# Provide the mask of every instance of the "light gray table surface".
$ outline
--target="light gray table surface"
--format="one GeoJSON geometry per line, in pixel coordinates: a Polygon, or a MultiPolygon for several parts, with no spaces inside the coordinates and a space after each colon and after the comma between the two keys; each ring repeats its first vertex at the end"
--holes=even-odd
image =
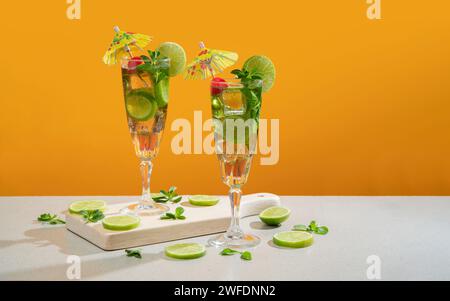
{"type": "MultiPolygon", "coordinates": [[[[143,256],[142,260],[126,257],[123,250],[115,251],[104,251],[60,226],[41,225],[35,218],[43,212],[59,213],[66,209],[70,202],[80,199],[103,199],[112,203],[136,200],[138,197],[0,197],[0,280],[67,280],[66,272],[70,265],[66,262],[69,255],[78,255],[81,261],[81,280],[367,280],[367,269],[372,265],[367,263],[367,258],[372,255],[378,256],[381,280],[450,280],[450,197],[310,197],[288,196],[282,197],[282,204],[292,209],[291,218],[279,228],[264,227],[256,216],[244,218],[241,222],[243,228],[256,234],[262,238],[262,243],[252,251],[254,260],[247,262],[236,256],[218,256],[219,250],[208,246],[207,255],[199,259],[185,261],[169,259],[162,252],[170,242],[142,247],[143,256]],[[326,236],[315,236],[315,245],[302,249],[285,249],[274,246],[271,242],[272,236],[279,231],[288,230],[296,223],[306,224],[313,219],[329,227],[330,231],[326,236]]],[[[209,236],[181,240],[185,242],[206,243],[209,236]]]]}

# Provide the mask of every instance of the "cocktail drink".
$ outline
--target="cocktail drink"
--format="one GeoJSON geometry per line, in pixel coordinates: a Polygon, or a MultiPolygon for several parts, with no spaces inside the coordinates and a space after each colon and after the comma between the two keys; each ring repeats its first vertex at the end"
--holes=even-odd
{"type": "Polygon", "coordinates": [[[260,242],[259,238],[253,235],[244,233],[239,225],[239,210],[242,193],[241,188],[247,181],[253,157],[255,153],[262,96],[262,80],[256,79],[247,80],[243,82],[239,79],[225,80],[215,78],[211,83],[211,103],[214,126],[215,149],[219,160],[222,180],[230,189],[229,194],[232,211],[231,223],[226,233],[209,241],[211,245],[220,246],[247,247],[255,246],[260,242]]]}
{"type": "Polygon", "coordinates": [[[236,69],[231,72],[236,78],[228,80],[217,77],[217,74],[221,73],[227,68],[235,64],[238,59],[238,54],[233,52],[206,48],[205,44],[201,41],[199,54],[185,69],[185,79],[205,79],[212,77],[211,86],[211,102],[214,130],[215,150],[219,160],[222,180],[229,188],[229,196],[232,210],[231,223],[226,233],[209,240],[209,244],[218,247],[251,247],[256,245],[261,241],[257,236],[244,233],[239,224],[239,210],[242,194],[241,188],[247,181],[256,147],[262,98],[262,93],[270,90],[275,80],[275,68],[271,60],[264,56],[253,56],[246,60],[242,69],[236,69]]]}
{"type": "Polygon", "coordinates": [[[151,68],[139,68],[139,66],[145,66],[141,58],[134,58],[130,59],[124,58],[121,63],[122,65],[122,77],[125,105],[127,119],[129,129],[134,146],[136,154],[140,161],[140,166],[142,178],[142,195],[140,203],[129,207],[125,210],[141,214],[158,214],[169,209],[165,206],[154,202],[151,196],[150,187],[150,178],[153,164],[151,163],[158,153],[165,125],[168,105],[169,89],[169,74],[170,58],[158,58],[152,63],[151,68]]]}
{"type": "Polygon", "coordinates": [[[122,212],[127,214],[148,215],[159,214],[168,210],[168,207],[154,202],[150,190],[150,179],[154,160],[158,153],[165,125],[169,98],[169,78],[179,74],[185,69],[186,57],[184,49],[175,42],[163,42],[154,50],[143,50],[153,40],[150,36],[121,30],[116,26],[114,26],[115,35],[103,58],[103,62],[108,65],[121,64],[123,89],[128,126],[135,149],[135,153],[139,159],[142,178],[142,196],[140,202],[124,208],[122,212]]]}
{"type": "Polygon", "coordinates": [[[246,60],[242,69],[236,69],[231,72],[237,78],[226,80],[215,76],[211,82],[211,105],[214,124],[215,150],[219,160],[222,180],[229,188],[229,196],[232,210],[230,226],[225,233],[209,240],[210,245],[221,247],[250,247],[255,246],[261,241],[257,236],[244,233],[239,224],[239,210],[242,194],[242,187],[247,181],[256,147],[258,134],[260,113],[262,101],[262,93],[270,90],[275,80],[275,68],[270,59],[264,56],[254,56],[246,60]]]}

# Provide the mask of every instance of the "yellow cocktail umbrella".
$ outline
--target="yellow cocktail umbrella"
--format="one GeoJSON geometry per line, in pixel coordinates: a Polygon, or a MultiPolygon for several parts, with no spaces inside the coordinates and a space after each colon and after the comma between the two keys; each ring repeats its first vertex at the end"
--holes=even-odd
{"type": "Polygon", "coordinates": [[[132,48],[135,47],[141,50],[147,46],[152,39],[151,37],[143,34],[128,32],[121,31],[118,26],[114,27],[115,34],[112,42],[110,46],[106,52],[103,58],[103,62],[108,65],[115,65],[122,55],[126,53],[132,58],[133,56],[132,52],[132,48]]]}
{"type": "Polygon", "coordinates": [[[191,64],[188,65],[185,71],[185,79],[206,79],[210,77],[215,77],[216,74],[223,72],[223,70],[235,64],[238,59],[238,54],[233,52],[220,50],[210,49],[206,48],[203,42],[200,42],[200,46],[201,50],[198,55],[191,64]]]}

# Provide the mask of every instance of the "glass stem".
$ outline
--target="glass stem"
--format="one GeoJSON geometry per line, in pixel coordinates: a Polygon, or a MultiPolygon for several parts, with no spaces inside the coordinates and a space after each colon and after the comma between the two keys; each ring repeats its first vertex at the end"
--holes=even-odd
{"type": "Polygon", "coordinates": [[[152,197],[151,199],[150,185],[150,181],[152,169],[153,166],[151,161],[149,160],[142,160],[140,164],[140,167],[142,179],[142,195],[140,203],[140,207],[153,207],[154,203],[152,197]]]}
{"type": "Polygon", "coordinates": [[[241,239],[243,236],[243,232],[240,227],[239,224],[239,211],[242,193],[242,192],[239,185],[234,185],[230,187],[229,194],[230,201],[231,205],[232,215],[231,223],[226,233],[226,236],[231,239],[241,239]]]}

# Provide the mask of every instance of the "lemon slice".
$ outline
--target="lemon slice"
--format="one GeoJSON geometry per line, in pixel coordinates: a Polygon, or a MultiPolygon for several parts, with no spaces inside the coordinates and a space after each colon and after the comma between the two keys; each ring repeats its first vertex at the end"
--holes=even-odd
{"type": "Polygon", "coordinates": [[[136,216],[126,215],[117,215],[113,216],[110,216],[103,219],[102,222],[104,228],[109,230],[120,231],[125,231],[133,229],[139,226],[140,222],[140,218],[136,216]]]}
{"type": "Polygon", "coordinates": [[[285,231],[287,232],[282,232],[278,233],[273,236],[273,240],[274,244],[285,247],[296,248],[302,248],[307,247],[312,245],[314,240],[312,235],[310,233],[301,231],[285,231]]]}
{"type": "Polygon", "coordinates": [[[69,208],[69,212],[78,214],[82,211],[85,210],[89,211],[98,210],[104,211],[106,208],[106,202],[102,200],[80,200],[82,201],[77,201],[70,204],[69,208]]]}

